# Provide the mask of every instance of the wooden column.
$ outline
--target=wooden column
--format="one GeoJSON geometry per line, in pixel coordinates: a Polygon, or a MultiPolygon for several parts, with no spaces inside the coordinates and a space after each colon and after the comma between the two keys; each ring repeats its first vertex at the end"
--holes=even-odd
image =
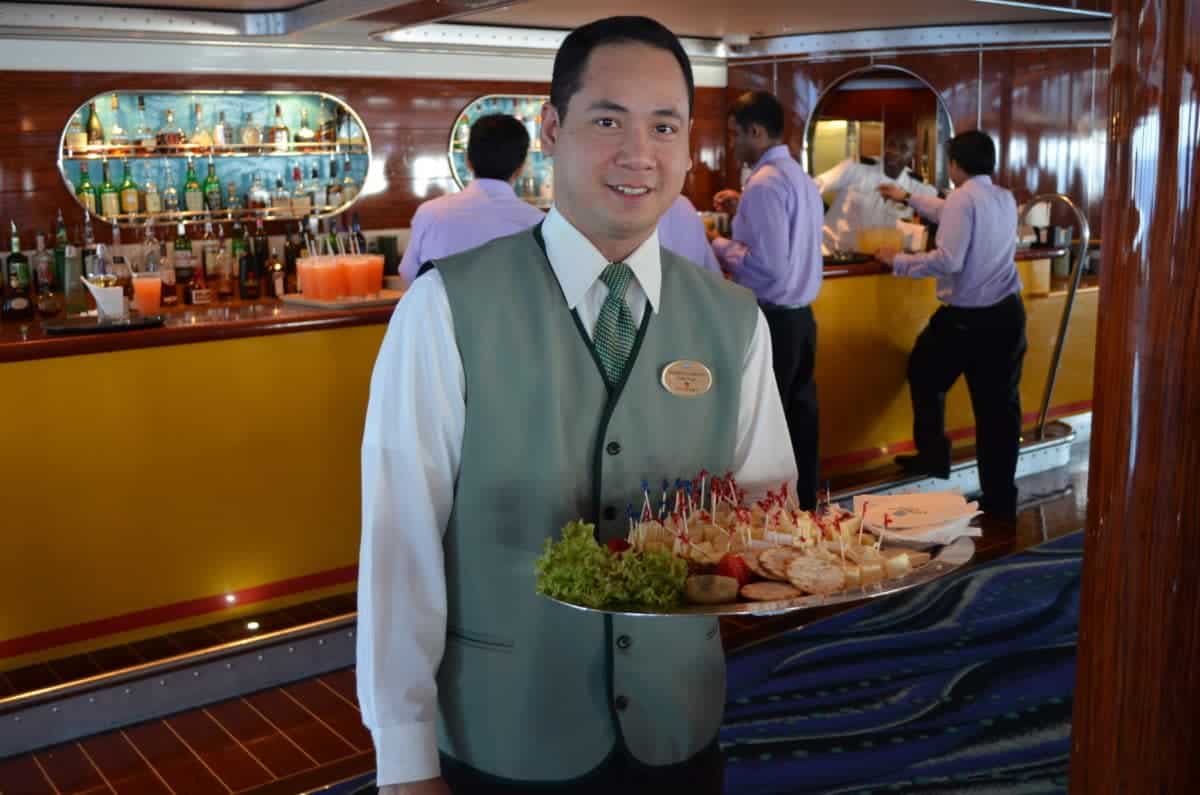
{"type": "Polygon", "coordinates": [[[1196,0],[1113,0],[1114,32],[1109,90],[1110,136],[1107,164],[1099,325],[1097,340],[1094,418],[1070,780],[1072,793],[1200,793],[1200,303],[1200,32],[1200,3],[1196,0]]]}

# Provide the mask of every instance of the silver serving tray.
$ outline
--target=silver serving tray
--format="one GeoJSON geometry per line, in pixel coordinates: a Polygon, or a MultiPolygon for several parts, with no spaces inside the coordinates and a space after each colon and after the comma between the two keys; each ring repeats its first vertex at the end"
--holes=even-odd
{"type": "Polygon", "coordinates": [[[664,611],[629,609],[602,609],[586,607],[543,595],[547,599],[584,612],[628,616],[774,616],[887,596],[935,581],[960,568],[971,560],[975,552],[975,542],[969,537],[960,537],[951,543],[941,547],[929,562],[903,576],[829,595],[812,595],[777,601],[742,601],[717,605],[687,605],[664,611]]]}

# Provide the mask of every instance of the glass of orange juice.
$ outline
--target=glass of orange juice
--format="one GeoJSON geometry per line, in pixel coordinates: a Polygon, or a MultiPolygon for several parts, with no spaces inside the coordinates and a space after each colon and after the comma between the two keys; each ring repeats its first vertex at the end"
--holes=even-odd
{"type": "Polygon", "coordinates": [[[371,269],[368,255],[342,255],[338,257],[339,264],[344,270],[348,296],[359,298],[365,297],[371,292],[370,287],[371,269]]]}
{"type": "Polygon", "coordinates": [[[368,271],[367,292],[373,295],[381,292],[383,285],[384,267],[385,257],[381,254],[366,254],[368,271]]]}
{"type": "Polygon", "coordinates": [[[314,257],[306,257],[298,258],[296,262],[299,291],[308,298],[314,298],[315,284],[311,275],[314,257]]]}
{"type": "Polygon", "coordinates": [[[156,271],[146,273],[134,273],[132,278],[134,305],[141,315],[146,316],[157,314],[160,306],[162,283],[160,275],[156,271]]]}

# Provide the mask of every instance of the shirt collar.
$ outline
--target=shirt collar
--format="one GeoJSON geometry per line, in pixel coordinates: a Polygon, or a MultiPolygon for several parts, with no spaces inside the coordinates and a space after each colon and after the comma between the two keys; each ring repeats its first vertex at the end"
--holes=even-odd
{"type": "Polygon", "coordinates": [[[990,175],[982,174],[970,176],[963,184],[964,186],[973,182],[979,185],[983,185],[988,186],[992,185],[992,180],[990,175]]]}
{"type": "Polygon", "coordinates": [[[506,181],[488,178],[475,178],[467,185],[467,190],[473,190],[481,192],[490,198],[497,199],[510,199],[516,196],[513,186],[506,181]]]}
{"type": "MultiPolygon", "coordinates": [[[[542,226],[542,233],[546,248],[546,255],[559,283],[568,307],[573,310],[583,299],[609,262],[590,241],[559,212],[556,207],[552,207],[542,226]]],[[[630,268],[646,296],[652,310],[657,313],[661,288],[661,258],[657,229],[624,261],[630,268]]]]}
{"type": "Polygon", "coordinates": [[[772,162],[791,157],[790,152],[785,144],[778,144],[767,149],[753,167],[752,171],[756,171],[763,166],[772,162]]]}

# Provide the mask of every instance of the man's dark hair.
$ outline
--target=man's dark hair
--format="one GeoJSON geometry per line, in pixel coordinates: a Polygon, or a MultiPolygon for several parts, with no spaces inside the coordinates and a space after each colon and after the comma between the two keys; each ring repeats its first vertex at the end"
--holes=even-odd
{"type": "Polygon", "coordinates": [[[504,114],[493,114],[480,117],[471,125],[467,153],[467,158],[475,177],[507,181],[523,167],[530,144],[530,136],[524,125],[514,117],[504,114]]]}
{"type": "Polygon", "coordinates": [[[735,100],[729,114],[741,130],[748,130],[753,123],[761,125],[769,138],[777,139],[782,136],[785,120],[785,112],[783,106],[773,94],[765,91],[753,91],[744,93],[735,100]]]}
{"type": "Polygon", "coordinates": [[[949,159],[957,163],[960,168],[969,175],[992,175],[996,166],[996,149],[992,137],[980,130],[970,130],[956,136],[950,140],[947,147],[949,159]]]}
{"type": "Polygon", "coordinates": [[[692,113],[694,101],[694,78],[690,61],[679,40],[672,32],[655,20],[641,16],[616,16],[595,21],[575,29],[565,39],[556,54],[553,69],[549,103],[554,106],[560,118],[565,119],[570,99],[580,90],[584,71],[591,54],[598,47],[606,45],[637,43],[664,50],[672,54],[682,70],[687,89],[689,118],[692,113]]]}

